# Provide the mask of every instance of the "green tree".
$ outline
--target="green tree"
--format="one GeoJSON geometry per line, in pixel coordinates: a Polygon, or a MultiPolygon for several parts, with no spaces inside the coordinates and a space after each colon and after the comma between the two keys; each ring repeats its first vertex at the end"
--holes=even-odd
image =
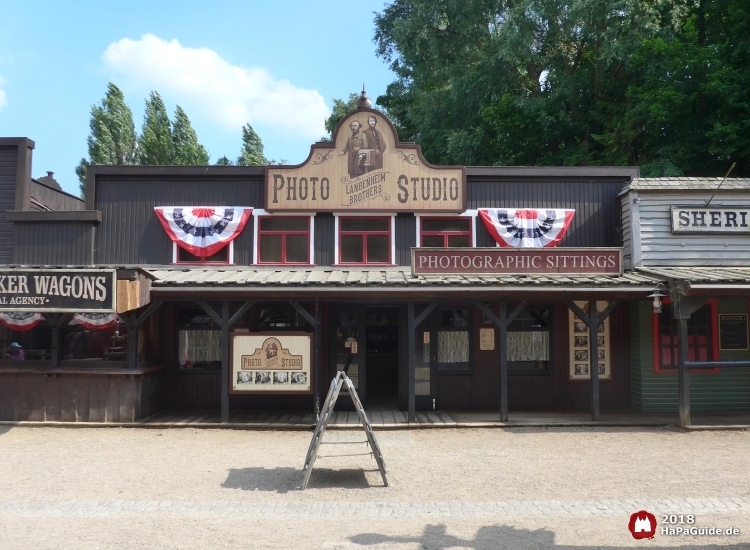
{"type": "Polygon", "coordinates": [[[644,175],[721,175],[735,159],[740,173],[748,172],[750,151],[750,12],[747,0],[682,0],[645,2],[634,0],[394,0],[375,18],[377,54],[388,61],[397,78],[377,100],[396,124],[401,139],[420,143],[428,160],[437,163],[500,165],[642,165],[644,175]]]}
{"type": "Polygon", "coordinates": [[[89,124],[90,132],[87,140],[89,159],[82,159],[75,170],[80,182],[80,192],[83,197],[85,193],[86,171],[88,165],[122,165],[135,164],[137,138],[135,132],[132,113],[125,102],[123,93],[117,86],[110,82],[107,87],[107,91],[100,105],[93,105],[91,109],[91,116],[89,124]]]}
{"type": "Polygon", "coordinates": [[[243,166],[264,166],[270,163],[264,154],[264,147],[261,139],[249,123],[242,127],[242,146],[240,154],[236,161],[236,165],[243,166]]]}
{"type": "Polygon", "coordinates": [[[210,164],[209,156],[204,146],[199,143],[197,135],[193,128],[187,115],[181,107],[177,106],[175,110],[174,121],[172,124],[172,145],[171,160],[173,164],[182,165],[206,165],[210,164]]]}
{"type": "Polygon", "coordinates": [[[139,144],[138,157],[138,164],[145,165],[166,165],[173,164],[173,146],[172,125],[167,112],[166,107],[158,92],[152,91],[149,98],[146,102],[146,107],[139,144]]]}
{"type": "Polygon", "coordinates": [[[320,139],[321,142],[329,142],[333,139],[333,135],[340,122],[350,113],[357,109],[356,100],[360,94],[350,93],[348,100],[345,100],[332,98],[333,104],[332,114],[325,120],[325,128],[329,135],[320,139]]]}
{"type": "Polygon", "coordinates": [[[230,166],[235,164],[225,155],[217,159],[216,165],[225,166],[230,166]]]}

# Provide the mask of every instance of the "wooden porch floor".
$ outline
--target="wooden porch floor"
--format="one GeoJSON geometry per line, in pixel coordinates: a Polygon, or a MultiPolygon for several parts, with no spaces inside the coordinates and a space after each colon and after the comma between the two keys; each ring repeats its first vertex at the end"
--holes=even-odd
{"type": "MultiPolygon", "coordinates": [[[[409,424],[405,411],[367,411],[374,429],[464,428],[483,427],[647,427],[679,425],[678,414],[642,413],[635,411],[606,411],[601,414],[601,421],[592,422],[589,412],[511,412],[507,423],[500,422],[500,414],[495,412],[417,412],[416,423],[409,424]]],[[[164,411],[136,424],[152,427],[219,427],[241,429],[308,430],[314,428],[315,418],[312,413],[231,411],[228,424],[222,424],[219,411],[164,411]]],[[[733,413],[693,413],[692,420],[695,429],[708,429],[718,427],[750,428],[750,410],[733,413]]],[[[361,426],[356,412],[335,412],[328,429],[349,429],[361,426]]]]}

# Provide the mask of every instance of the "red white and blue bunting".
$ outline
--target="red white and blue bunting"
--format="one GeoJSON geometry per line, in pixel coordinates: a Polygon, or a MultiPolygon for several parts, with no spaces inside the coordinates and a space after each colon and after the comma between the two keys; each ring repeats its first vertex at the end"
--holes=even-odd
{"type": "Polygon", "coordinates": [[[553,247],[557,246],[564,236],[572,221],[576,210],[570,209],[479,209],[479,213],[486,227],[497,243],[502,247],[515,248],[530,248],[553,247]]]}
{"type": "Polygon", "coordinates": [[[20,312],[4,312],[0,314],[0,323],[12,330],[21,332],[30,330],[45,319],[43,317],[40,313],[20,312]]]}
{"type": "Polygon", "coordinates": [[[219,251],[240,234],[244,228],[252,212],[252,208],[240,207],[178,207],[154,207],[155,211],[159,220],[172,241],[193,255],[203,258],[211,256],[219,251]]]}
{"type": "Polygon", "coordinates": [[[80,325],[87,329],[94,330],[104,330],[112,327],[118,324],[120,320],[119,316],[115,313],[78,313],[73,316],[69,322],[69,325],[80,325]]]}

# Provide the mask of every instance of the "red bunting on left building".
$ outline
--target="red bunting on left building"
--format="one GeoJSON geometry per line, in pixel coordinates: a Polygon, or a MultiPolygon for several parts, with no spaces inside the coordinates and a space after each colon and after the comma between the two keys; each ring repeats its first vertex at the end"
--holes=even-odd
{"type": "Polygon", "coordinates": [[[161,224],[172,241],[192,255],[202,258],[212,256],[218,252],[240,235],[252,213],[252,208],[244,207],[174,206],[172,207],[155,207],[154,209],[161,224]]]}

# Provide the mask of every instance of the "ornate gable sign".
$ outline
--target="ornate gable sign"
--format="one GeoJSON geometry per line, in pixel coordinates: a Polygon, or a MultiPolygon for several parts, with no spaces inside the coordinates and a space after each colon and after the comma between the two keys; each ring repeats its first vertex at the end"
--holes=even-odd
{"type": "Polygon", "coordinates": [[[366,108],[360,108],[349,115],[342,121],[334,135],[333,143],[319,143],[312,146],[310,156],[303,164],[295,166],[268,166],[266,170],[266,210],[272,212],[289,211],[341,212],[346,211],[390,212],[413,211],[462,212],[466,209],[465,167],[430,165],[423,159],[419,145],[399,143],[394,126],[380,112],[366,108]]]}

